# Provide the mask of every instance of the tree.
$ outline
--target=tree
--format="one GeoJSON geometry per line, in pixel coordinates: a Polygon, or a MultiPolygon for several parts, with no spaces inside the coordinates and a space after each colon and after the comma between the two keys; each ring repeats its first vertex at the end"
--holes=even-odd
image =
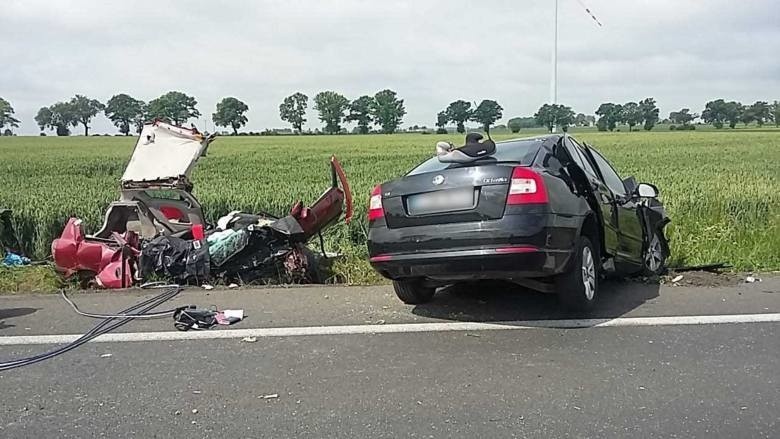
{"type": "Polygon", "coordinates": [[[701,116],[702,120],[706,123],[710,123],[717,129],[722,129],[727,118],[728,108],[728,104],[722,99],[718,99],[716,100],[707,102],[701,116]]]}
{"type": "Polygon", "coordinates": [[[97,100],[89,98],[85,96],[76,94],[69,102],[74,119],[77,123],[81,123],[84,127],[84,135],[89,136],[89,124],[94,116],[105,109],[105,106],[97,100]]]}
{"type": "Polygon", "coordinates": [[[340,124],[344,116],[344,112],[349,106],[349,100],[341,94],[333,91],[324,91],[317,94],[314,98],[315,105],[314,109],[318,111],[320,121],[325,123],[324,132],[332,134],[340,132],[341,129],[340,124]]]}
{"type": "Polygon", "coordinates": [[[489,133],[489,127],[502,117],[503,108],[494,100],[483,100],[472,113],[470,120],[481,123],[486,133],[489,133]]]}
{"type": "Polygon", "coordinates": [[[728,121],[730,128],[734,129],[739,121],[742,114],[744,110],[744,106],[740,103],[734,101],[730,101],[726,103],[725,112],[725,120],[728,121]]]}
{"type": "Polygon", "coordinates": [[[699,117],[699,115],[694,113],[690,113],[690,110],[688,108],[684,108],[677,112],[671,112],[669,116],[670,121],[675,124],[679,124],[685,126],[687,126],[690,122],[699,117]]]}
{"type": "Polygon", "coordinates": [[[780,126],[780,101],[774,101],[772,106],[771,109],[771,115],[776,127],[780,126]]]}
{"type": "Polygon", "coordinates": [[[458,100],[449,104],[445,111],[449,120],[457,124],[457,133],[465,133],[465,122],[470,119],[473,111],[471,107],[471,103],[462,100],[458,100]]]}
{"type": "Polygon", "coordinates": [[[623,121],[622,105],[611,103],[602,103],[596,111],[596,115],[600,116],[600,117],[597,123],[600,131],[608,130],[613,131],[618,123],[623,121]]]}
{"type": "Polygon", "coordinates": [[[360,134],[369,134],[369,126],[372,121],[372,114],[375,103],[374,97],[363,95],[351,102],[349,106],[349,113],[345,119],[346,121],[357,122],[357,132],[360,134]]]}
{"type": "Polygon", "coordinates": [[[595,117],[581,113],[579,113],[575,116],[574,121],[574,125],[579,126],[589,126],[593,123],[595,123],[595,117]]]}
{"type": "Polygon", "coordinates": [[[568,131],[568,126],[574,123],[575,118],[575,114],[570,107],[560,104],[544,104],[537,112],[534,117],[539,124],[545,126],[551,133],[554,126],[561,126],[564,131],[568,131]]]}
{"type": "Polygon", "coordinates": [[[176,125],[181,125],[191,118],[196,118],[200,116],[200,112],[196,108],[197,102],[195,98],[178,91],[171,91],[149,102],[147,108],[147,116],[151,119],[157,119],[170,122],[176,125]]]}
{"type": "Polygon", "coordinates": [[[512,118],[514,119],[510,119],[507,123],[507,126],[510,130],[513,133],[517,133],[521,130],[523,126],[522,122],[520,118],[512,118]]]}
{"type": "Polygon", "coordinates": [[[10,103],[1,97],[0,98],[0,129],[4,128],[6,125],[13,128],[19,128],[19,120],[13,117],[13,115],[15,112],[13,108],[10,103]]]}
{"type": "Polygon", "coordinates": [[[77,126],[79,122],[73,110],[73,106],[68,102],[58,102],[49,107],[42,107],[34,118],[43,132],[45,128],[55,129],[58,136],[66,136],[70,135],[70,131],[69,126],[77,126]]]}
{"type": "Polygon", "coordinates": [[[280,117],[283,121],[286,121],[292,124],[294,130],[299,133],[302,131],[302,126],[306,121],[305,115],[308,103],[308,96],[299,92],[297,92],[285,98],[279,107],[280,117]]]}
{"type": "Polygon", "coordinates": [[[659,109],[657,108],[655,98],[649,97],[639,102],[639,106],[642,116],[643,126],[644,130],[648,131],[652,129],[659,120],[659,109]]]}
{"type": "Polygon", "coordinates": [[[385,89],[375,94],[372,109],[372,113],[375,123],[382,127],[383,132],[387,134],[391,134],[399,127],[406,112],[403,99],[398,99],[395,91],[389,89],[385,89]]]}
{"type": "Polygon", "coordinates": [[[216,105],[216,112],[212,114],[212,120],[216,126],[227,127],[232,127],[234,136],[238,134],[238,128],[244,126],[248,120],[245,114],[250,108],[245,103],[234,97],[226,97],[216,105]]]}
{"type": "Polygon", "coordinates": [[[752,122],[755,121],[755,117],[750,106],[740,105],[740,111],[739,120],[746,126],[752,122]]]}
{"type": "Polygon", "coordinates": [[[629,127],[629,131],[632,131],[634,126],[642,122],[643,120],[643,115],[641,110],[639,104],[632,102],[628,102],[622,106],[621,118],[629,127]]]}
{"type": "Polygon", "coordinates": [[[137,125],[137,121],[142,120],[145,110],[145,103],[126,94],[119,94],[113,96],[108,100],[104,111],[107,118],[118,128],[120,132],[126,136],[130,134],[130,128],[133,123],[137,125]]]}
{"type": "Polygon", "coordinates": [[[760,128],[767,122],[771,122],[772,114],[770,106],[767,102],[763,101],[757,101],[749,107],[749,110],[752,114],[754,119],[757,123],[760,128]]]}
{"type": "Polygon", "coordinates": [[[46,128],[51,126],[52,117],[52,113],[50,107],[41,107],[38,112],[34,118],[36,122],[39,126],[42,134],[46,128]]]}

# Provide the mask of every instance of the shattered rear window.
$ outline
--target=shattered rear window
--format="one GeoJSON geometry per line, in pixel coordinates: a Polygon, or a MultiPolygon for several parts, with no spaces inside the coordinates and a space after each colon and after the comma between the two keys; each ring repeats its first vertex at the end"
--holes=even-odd
{"type": "Polygon", "coordinates": [[[478,159],[472,162],[466,163],[441,163],[436,156],[430,158],[409,171],[407,175],[414,175],[456,168],[487,165],[504,162],[517,163],[528,165],[532,162],[542,144],[544,139],[525,139],[502,142],[496,144],[496,152],[491,156],[478,159]]]}

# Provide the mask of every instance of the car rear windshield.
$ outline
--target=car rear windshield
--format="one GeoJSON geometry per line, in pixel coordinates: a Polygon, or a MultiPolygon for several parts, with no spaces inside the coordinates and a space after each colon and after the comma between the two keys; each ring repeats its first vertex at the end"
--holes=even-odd
{"type": "Polygon", "coordinates": [[[411,170],[407,175],[413,175],[441,171],[447,169],[475,166],[489,165],[497,163],[517,163],[525,165],[530,165],[539,149],[544,139],[524,139],[501,142],[496,144],[496,151],[492,156],[481,158],[469,163],[441,163],[436,156],[433,157],[423,162],[411,170]]]}

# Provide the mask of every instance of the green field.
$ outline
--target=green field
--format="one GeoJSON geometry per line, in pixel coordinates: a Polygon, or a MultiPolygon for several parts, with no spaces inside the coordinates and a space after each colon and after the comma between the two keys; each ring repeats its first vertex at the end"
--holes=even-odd
{"type": "MultiPolygon", "coordinates": [[[[672,220],[668,230],[675,265],[720,262],[730,263],[738,270],[780,270],[780,131],[725,130],[701,132],[585,132],[572,134],[596,146],[613,162],[623,177],[633,174],[639,180],[657,184],[672,220]]],[[[341,281],[364,282],[373,280],[365,258],[366,221],[365,212],[369,192],[376,183],[396,177],[432,154],[435,142],[443,137],[462,143],[462,137],[413,134],[385,135],[244,137],[221,137],[211,145],[208,156],[200,161],[194,173],[195,192],[211,221],[233,209],[285,213],[294,200],[313,201],[329,184],[328,158],[333,153],[339,157],[351,182],[356,202],[356,219],[349,227],[341,224],[327,232],[328,249],[349,255],[338,267],[341,281]]],[[[77,215],[86,221],[88,233],[96,230],[108,203],[116,198],[118,182],[136,138],[106,137],[0,137],[0,207],[13,208],[17,231],[29,255],[40,260],[48,256],[50,241],[57,236],[68,217],[77,215]]]]}

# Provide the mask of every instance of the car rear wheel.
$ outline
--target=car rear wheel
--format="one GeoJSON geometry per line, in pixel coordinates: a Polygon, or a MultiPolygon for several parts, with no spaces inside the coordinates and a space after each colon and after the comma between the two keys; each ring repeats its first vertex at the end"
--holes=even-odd
{"type": "Polygon", "coordinates": [[[435,288],[431,287],[427,287],[419,280],[396,280],[392,282],[396,294],[401,301],[407,304],[422,304],[431,301],[435,292],[435,288]]]}
{"type": "Polygon", "coordinates": [[[559,299],[566,308],[577,310],[586,310],[591,308],[595,302],[598,290],[598,276],[599,256],[597,251],[587,236],[581,236],[578,240],[573,257],[573,262],[568,272],[559,275],[556,279],[556,288],[559,299]]]}
{"type": "Polygon", "coordinates": [[[647,275],[659,275],[663,273],[666,268],[665,264],[667,255],[661,242],[661,238],[654,232],[644,252],[643,256],[644,274],[647,275]]]}

